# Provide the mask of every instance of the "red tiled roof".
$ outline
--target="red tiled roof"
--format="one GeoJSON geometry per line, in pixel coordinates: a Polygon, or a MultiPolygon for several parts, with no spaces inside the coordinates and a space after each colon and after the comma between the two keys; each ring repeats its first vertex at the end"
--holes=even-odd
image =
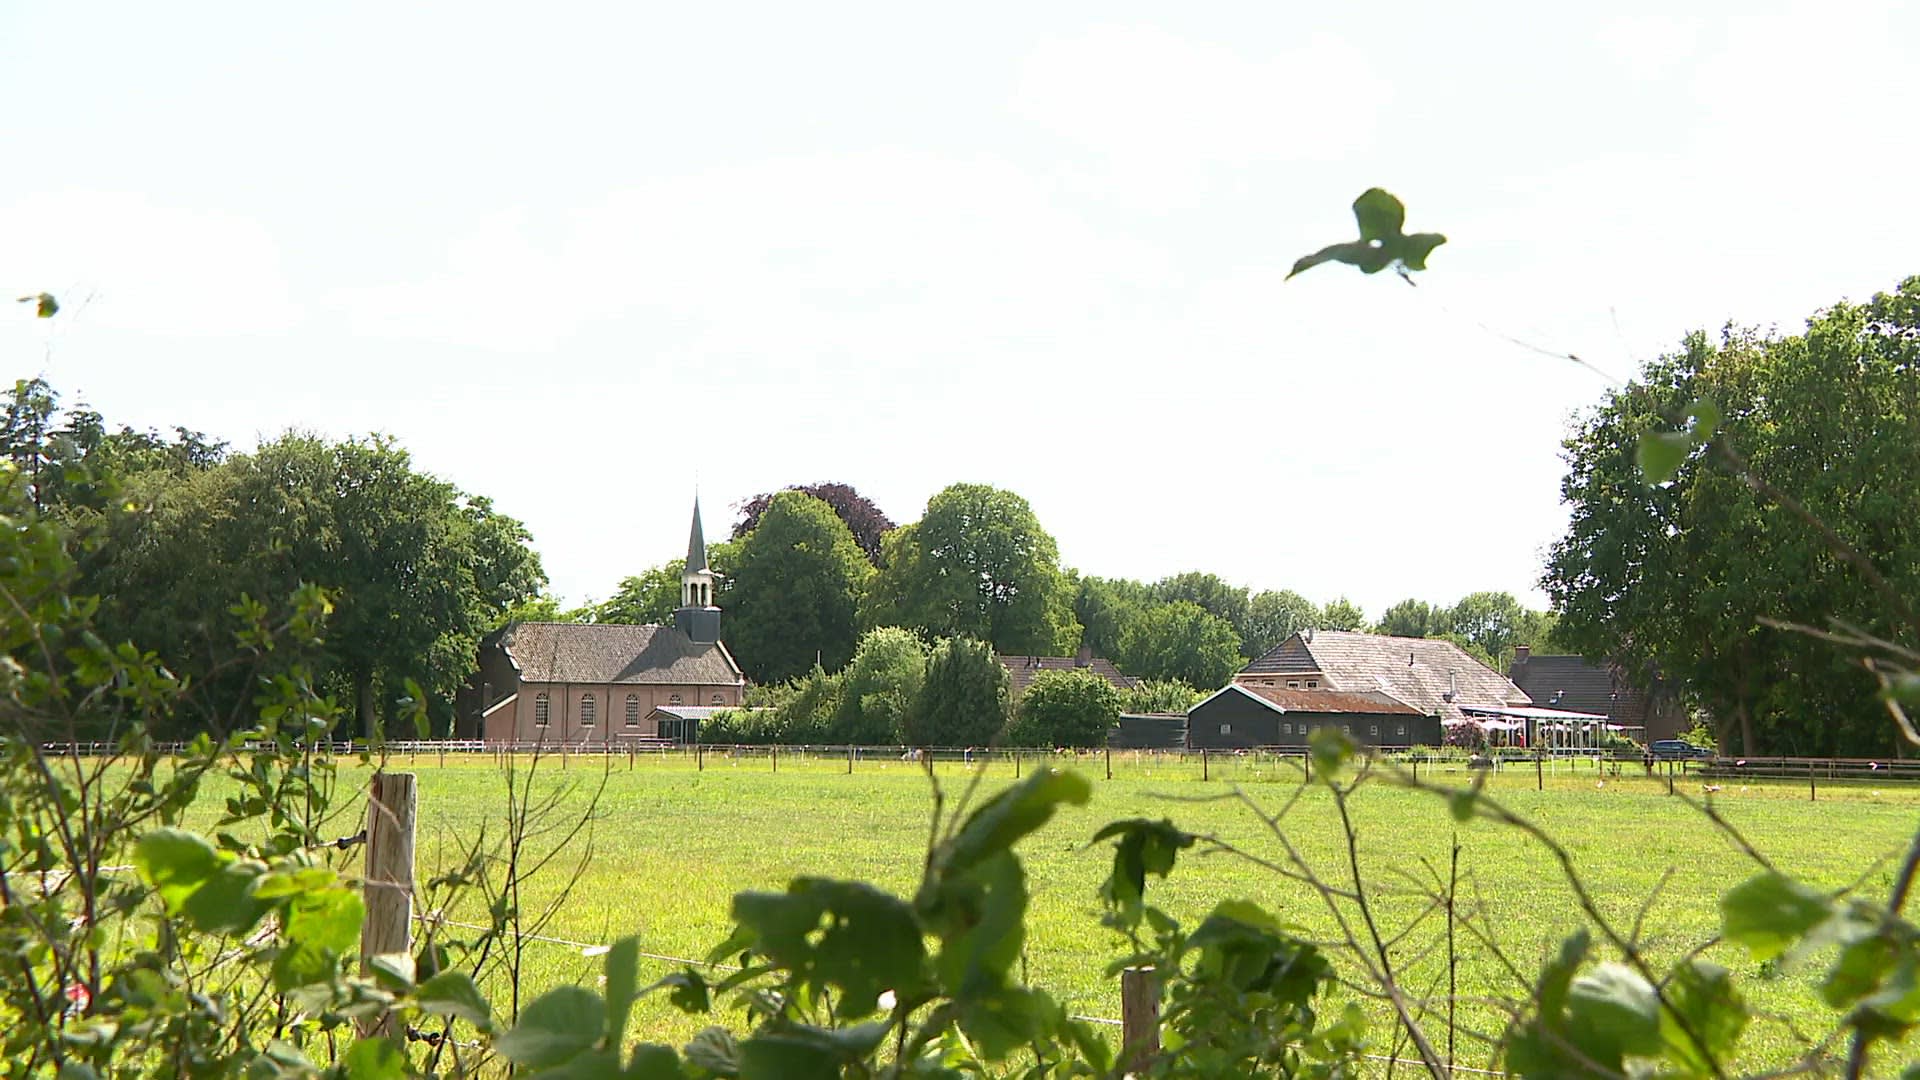
{"type": "Polygon", "coordinates": [[[1287,712],[1316,713],[1348,713],[1422,716],[1419,710],[1384,693],[1370,692],[1345,692],[1321,689],[1308,690],[1236,684],[1237,688],[1261,698],[1287,712]]]}

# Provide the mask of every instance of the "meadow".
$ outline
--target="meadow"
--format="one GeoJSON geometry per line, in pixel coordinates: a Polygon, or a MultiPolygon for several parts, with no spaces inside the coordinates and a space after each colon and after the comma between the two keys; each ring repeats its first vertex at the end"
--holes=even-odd
{"type": "MultiPolygon", "coordinates": [[[[909,897],[917,883],[933,804],[925,768],[887,756],[863,759],[850,775],[845,756],[783,753],[776,765],[763,750],[749,756],[662,757],[517,760],[519,776],[558,798],[553,821],[576,820],[593,808],[591,827],[525,889],[523,909],[541,910],[578,869],[579,879],[539,940],[527,944],[524,992],[597,978],[600,963],[590,946],[633,934],[657,957],[701,958],[730,931],[729,898],[740,890],[776,890],[800,874],[863,879],[909,897]]],[[[1097,887],[1108,871],[1108,853],[1087,843],[1099,826],[1118,817],[1162,817],[1266,858],[1280,859],[1280,844],[1233,791],[1271,810],[1297,795],[1302,775],[1295,762],[1273,759],[1213,758],[1205,781],[1196,757],[1115,754],[1111,780],[1099,755],[1064,761],[1094,781],[1092,802],[1063,812],[1022,847],[1032,892],[1025,960],[1028,977],[1088,1017],[1118,1018],[1118,986],[1102,972],[1123,944],[1099,923],[1097,887]]],[[[1635,763],[1617,771],[1588,762],[1538,777],[1530,765],[1493,776],[1487,789],[1507,807],[1545,827],[1573,853],[1599,908],[1620,927],[1631,926],[1645,907],[1640,940],[1657,967],[1711,942],[1718,928],[1717,897],[1756,869],[1734,842],[1635,763]]],[[[1461,899],[1526,976],[1582,921],[1569,889],[1547,851],[1518,832],[1480,821],[1458,826],[1433,794],[1370,783],[1352,801],[1361,868],[1389,934],[1409,925],[1428,905],[1409,877],[1446,876],[1455,840],[1460,846],[1461,899]]],[[[1868,895],[1883,895],[1920,811],[1920,787],[1823,782],[1813,802],[1804,784],[1717,782],[1718,792],[1688,776],[1675,789],[1706,799],[1784,872],[1835,890],[1857,881],[1868,895]]],[[[505,773],[496,759],[422,756],[387,763],[419,776],[418,881],[455,866],[479,835],[500,836],[506,809],[505,773]]],[[[1185,857],[1167,881],[1149,880],[1148,898],[1191,927],[1221,898],[1250,898],[1319,940],[1335,932],[1328,912],[1310,888],[1228,853],[1185,857]]],[[[1743,1070],[1787,1065],[1804,1035],[1823,1035],[1832,1017],[1812,991],[1819,963],[1762,967],[1731,947],[1709,945],[1705,955],[1735,971],[1760,1016],[1742,1041],[1743,1070]]],[[[1525,997],[1525,989],[1464,929],[1458,934],[1459,1061],[1484,1066],[1503,1021],[1489,1001],[1525,997]]],[[[1283,822],[1289,839],[1328,880],[1349,881],[1344,841],[1327,792],[1310,786],[1283,822]]],[[[1409,988],[1437,999],[1445,993],[1444,920],[1431,916],[1395,947],[1409,988]]],[[[978,798],[1014,778],[1010,761],[939,763],[935,771],[950,803],[979,775],[978,798]]],[[[680,1044],[707,1023],[648,998],[634,1018],[644,1040],[680,1044]]],[[[357,765],[340,771],[342,831],[352,831],[366,771],[357,765]]],[[[455,921],[483,920],[477,900],[441,913],[455,921]]],[[[1457,765],[1421,776],[1463,785],[1469,775],[1457,765]]],[[[677,965],[651,960],[656,978],[677,965]]],[[[1390,1027],[1376,1026],[1387,1052],[1390,1027]]]]}

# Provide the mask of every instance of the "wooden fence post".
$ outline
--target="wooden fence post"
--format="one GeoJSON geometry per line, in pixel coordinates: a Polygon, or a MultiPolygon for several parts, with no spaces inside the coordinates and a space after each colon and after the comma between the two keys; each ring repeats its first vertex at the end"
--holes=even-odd
{"type": "Polygon", "coordinates": [[[847,753],[848,757],[847,771],[850,776],[854,772],[855,752],[853,745],[849,744],[847,753]]]}
{"type": "MultiPolygon", "coordinates": [[[[366,957],[392,953],[411,955],[411,907],[414,873],[416,790],[414,773],[376,773],[371,780],[368,801],[363,879],[364,916],[361,941],[362,971],[366,972],[366,957]]],[[[362,1034],[393,1036],[393,1018],[390,1013],[359,1020],[362,1034]]]]}
{"type": "Polygon", "coordinates": [[[1203,781],[1209,780],[1209,775],[1208,752],[1206,748],[1201,748],[1201,761],[1203,769],[1203,781]]]}
{"type": "Polygon", "coordinates": [[[1809,780],[1809,793],[1810,801],[1817,801],[1815,774],[1816,765],[1814,761],[1809,760],[1808,766],[1809,780]]]}
{"type": "Polygon", "coordinates": [[[1021,777],[1021,757],[1020,753],[1017,749],[1013,754],[1014,771],[1016,780],[1021,777]]]}
{"type": "Polygon", "coordinates": [[[1151,967],[1131,967],[1123,970],[1121,976],[1123,1039],[1121,1055],[1128,1073],[1144,1073],[1160,1050],[1160,985],[1157,971],[1151,967]]]}
{"type": "Polygon", "coordinates": [[[1103,748],[1105,768],[1105,779],[1112,780],[1111,755],[1111,751],[1110,747],[1103,748]]]}
{"type": "Polygon", "coordinates": [[[703,754],[703,747],[697,743],[695,744],[696,756],[696,763],[697,771],[703,771],[704,767],[703,754]]]}
{"type": "Polygon", "coordinates": [[[778,758],[778,746],[774,744],[771,748],[771,771],[777,774],[778,758]]]}
{"type": "Polygon", "coordinates": [[[1536,769],[1537,791],[1544,791],[1543,766],[1543,761],[1544,755],[1536,750],[1536,769]]]}

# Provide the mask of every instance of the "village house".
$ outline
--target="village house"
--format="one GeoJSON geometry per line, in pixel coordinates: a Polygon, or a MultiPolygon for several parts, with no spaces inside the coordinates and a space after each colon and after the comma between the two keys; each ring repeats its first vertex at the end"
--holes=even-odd
{"type": "Polygon", "coordinates": [[[1123,692],[1137,688],[1141,684],[1139,679],[1121,673],[1110,660],[1094,656],[1090,647],[1083,644],[1074,657],[1008,655],[996,654],[996,658],[1009,672],[1011,677],[1010,696],[1015,699],[1020,697],[1038,674],[1044,671],[1087,671],[1099,676],[1123,692]]]}
{"type": "Polygon", "coordinates": [[[1554,709],[1601,715],[1628,735],[1648,741],[1678,737],[1687,725],[1687,716],[1671,686],[1656,679],[1656,690],[1652,694],[1628,683],[1619,668],[1592,663],[1576,655],[1535,655],[1527,645],[1517,646],[1510,670],[1511,679],[1538,705],[1554,709]]]}
{"type": "Polygon", "coordinates": [[[1326,630],[1299,632],[1254,661],[1232,681],[1249,689],[1318,690],[1384,695],[1412,707],[1421,715],[1438,717],[1443,724],[1465,721],[1469,712],[1488,713],[1528,707],[1533,700],[1509,679],[1479,661],[1451,641],[1326,630]]]}
{"type": "Polygon", "coordinates": [[[489,742],[562,744],[613,743],[661,738],[661,710],[684,706],[705,708],[739,706],[746,685],[742,671],[720,638],[720,609],[714,605],[714,572],[709,568],[698,504],[696,499],[680,605],[671,626],[514,622],[481,641],[478,670],[462,697],[461,715],[467,727],[489,742]]]}

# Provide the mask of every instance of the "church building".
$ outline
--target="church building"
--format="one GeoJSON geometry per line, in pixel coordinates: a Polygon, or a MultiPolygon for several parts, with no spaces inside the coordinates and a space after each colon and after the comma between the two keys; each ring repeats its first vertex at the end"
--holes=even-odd
{"type": "Polygon", "coordinates": [[[459,711],[463,728],[490,742],[583,745],[658,738],[656,707],[734,707],[741,703],[746,678],[720,639],[720,609],[714,605],[714,573],[708,564],[699,507],[696,497],[679,607],[670,626],[513,622],[490,635],[479,644],[479,669],[462,696],[459,711]]]}

